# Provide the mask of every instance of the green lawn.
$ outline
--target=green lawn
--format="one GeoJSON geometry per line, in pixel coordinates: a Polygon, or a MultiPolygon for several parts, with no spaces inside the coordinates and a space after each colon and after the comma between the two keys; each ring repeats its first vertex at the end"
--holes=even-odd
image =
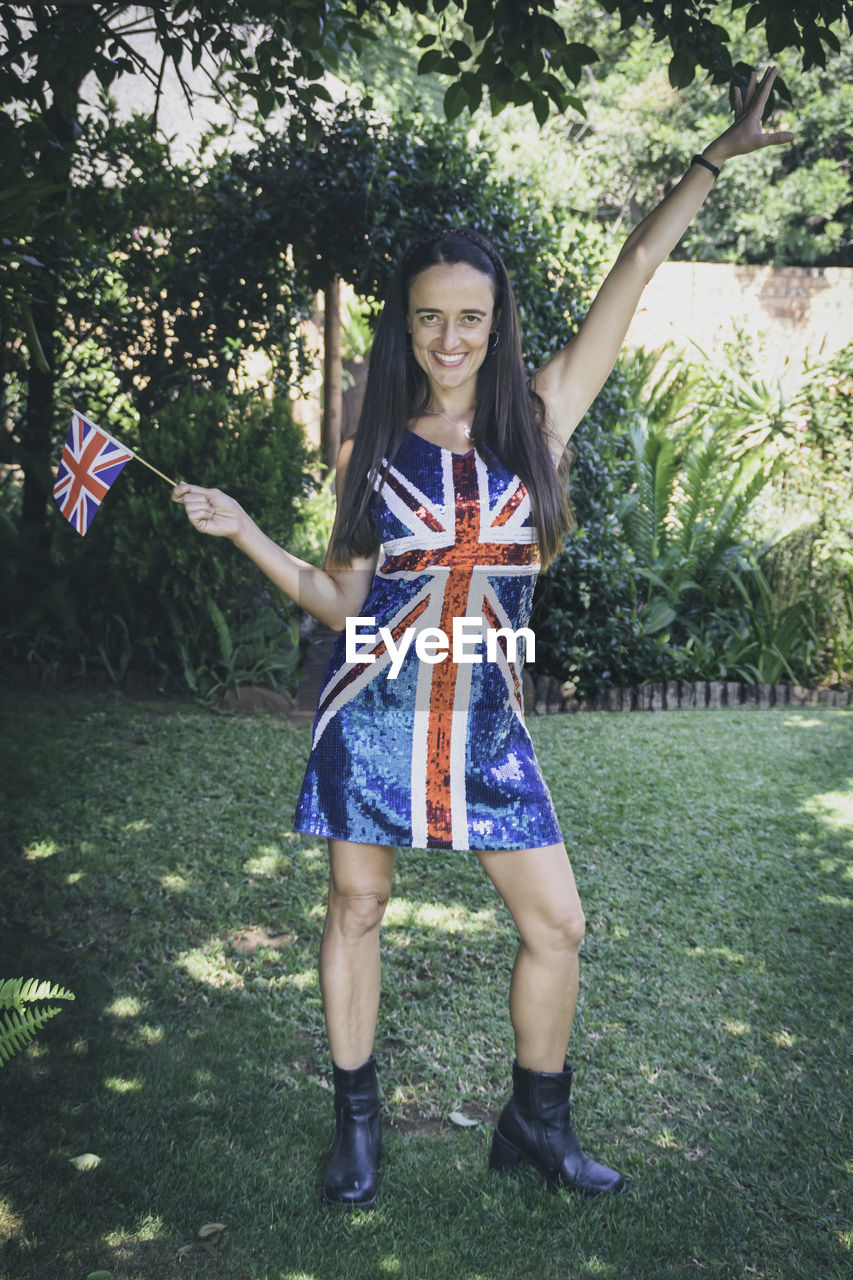
{"type": "Polygon", "coordinates": [[[853,711],[823,708],[532,717],[530,729],[563,826],[588,918],[573,1055],[577,1127],[587,1151],[626,1174],[630,1194],[609,1202],[549,1193],[532,1169],[504,1180],[487,1172],[490,1126],[507,1092],[512,1044],[505,999],[515,931],[472,854],[402,850],[384,935],[385,987],[378,1042],[387,1154],[378,1210],[354,1215],[322,1207],[318,1193],[334,1123],[315,960],[324,912],[326,842],[293,833],[290,823],[308,749],[309,729],[265,718],[235,721],[198,710],[70,694],[4,694],[4,783],[0,977],[35,976],[68,985],[77,996],[0,1075],[0,1275],[5,1280],[80,1280],[99,1267],[124,1280],[383,1280],[683,1280],[840,1280],[853,1272],[850,1117],[853,866],[853,711]],[[179,1251],[209,1222],[228,1226],[219,1249],[179,1251]],[[248,930],[269,931],[275,945],[246,950],[248,930]],[[85,1152],[100,1158],[87,1172],[70,1163],[85,1152]],[[464,1129],[448,1119],[456,1111],[480,1122],[464,1129]]]}

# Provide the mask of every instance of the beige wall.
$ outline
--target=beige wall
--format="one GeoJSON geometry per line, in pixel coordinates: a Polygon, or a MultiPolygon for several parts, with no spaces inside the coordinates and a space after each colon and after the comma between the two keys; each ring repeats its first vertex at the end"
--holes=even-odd
{"type": "MultiPolygon", "coordinates": [[[[738,327],[754,351],[756,372],[765,379],[798,373],[807,352],[813,357],[828,356],[853,340],[853,268],[778,268],[717,264],[665,262],[645,290],[627,336],[627,345],[656,349],[670,342],[695,353],[691,340],[713,357],[722,357],[722,344],[735,336],[738,327]]],[[[319,311],[309,329],[309,346],[318,353],[316,369],[309,381],[306,398],[294,402],[294,416],[302,422],[312,443],[319,446],[322,385],[322,318],[319,311]]],[[[350,366],[357,384],[345,393],[344,438],[355,429],[363,389],[364,367],[350,366]]]]}
{"type": "Polygon", "coordinates": [[[689,349],[691,339],[710,354],[721,355],[723,342],[736,336],[736,326],[742,330],[756,353],[756,369],[766,377],[801,368],[806,353],[817,358],[822,345],[825,358],[853,340],[853,269],[746,266],[739,265],[666,262],[660,267],[644,293],[626,338],[629,345],[654,349],[670,341],[689,349]]]}

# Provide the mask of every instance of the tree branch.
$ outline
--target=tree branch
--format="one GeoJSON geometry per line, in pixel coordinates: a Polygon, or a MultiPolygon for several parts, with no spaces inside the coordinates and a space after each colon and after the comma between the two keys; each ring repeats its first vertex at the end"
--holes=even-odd
{"type": "Polygon", "coordinates": [[[167,61],[167,56],[164,52],[161,62],[155,93],[155,100],[151,123],[151,130],[152,136],[156,131],[159,108],[161,97],[164,73],[167,61]]]}

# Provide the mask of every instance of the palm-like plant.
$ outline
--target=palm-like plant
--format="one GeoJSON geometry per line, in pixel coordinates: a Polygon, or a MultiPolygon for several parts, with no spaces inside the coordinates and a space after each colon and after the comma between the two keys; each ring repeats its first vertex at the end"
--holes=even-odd
{"type": "Polygon", "coordinates": [[[656,426],[640,419],[630,430],[636,485],[621,505],[619,518],[634,556],[637,574],[649,582],[649,594],[643,606],[642,623],[646,634],[662,630],[714,600],[732,565],[742,562],[747,518],[756,498],[772,477],[775,467],[759,449],[732,462],[725,431],[711,430],[695,444],[681,449],[662,423],[656,426]]]}
{"type": "Polygon", "coordinates": [[[781,606],[761,568],[756,564],[743,573],[728,572],[739,605],[737,610],[720,611],[714,615],[714,624],[720,634],[726,674],[748,682],[775,684],[784,679],[794,683],[809,683],[820,674],[821,644],[817,630],[816,601],[804,592],[787,605],[781,606]]]}
{"type": "MultiPolygon", "coordinates": [[[[822,536],[807,487],[808,467],[801,464],[815,453],[806,401],[820,381],[816,372],[764,382],[739,372],[738,352],[722,366],[692,367],[680,353],[638,351],[620,363],[621,382],[610,429],[619,443],[618,468],[610,462],[613,483],[598,487],[564,558],[540,589],[538,623],[555,658],[555,671],[594,688],[613,682],[666,678],[812,683],[829,676],[835,682],[845,680],[853,649],[853,574],[832,570],[850,564],[848,522],[835,531],[837,547],[822,536]],[[791,560],[791,547],[808,544],[807,563],[791,560]]],[[[837,438],[847,441],[833,417],[825,431],[836,470],[837,438]]],[[[840,363],[842,383],[852,358],[840,363]]],[[[578,473],[584,473],[583,438],[578,473]]]]}
{"type": "Polygon", "coordinates": [[[635,485],[618,513],[633,556],[635,578],[647,586],[640,614],[641,631],[669,649],[671,667],[694,677],[727,678],[773,683],[782,678],[805,683],[818,677],[825,654],[821,636],[827,629],[820,602],[808,585],[799,583],[792,599],[783,602],[759,566],[759,559],[785,535],[783,527],[757,534],[754,508],[759,495],[785,467],[810,377],[803,376],[792,394],[786,393],[781,383],[769,385],[731,371],[708,395],[706,381],[680,372],[678,360],[671,375],[657,376],[657,360],[646,356],[636,362],[635,374],[646,381],[630,433],[635,485]]]}
{"type": "Polygon", "coordinates": [[[822,364],[807,364],[799,374],[766,380],[754,375],[747,377],[736,368],[728,367],[714,387],[723,426],[731,442],[732,458],[740,458],[759,448],[767,448],[775,455],[789,455],[795,452],[798,426],[808,405],[809,392],[826,375],[822,364]]]}

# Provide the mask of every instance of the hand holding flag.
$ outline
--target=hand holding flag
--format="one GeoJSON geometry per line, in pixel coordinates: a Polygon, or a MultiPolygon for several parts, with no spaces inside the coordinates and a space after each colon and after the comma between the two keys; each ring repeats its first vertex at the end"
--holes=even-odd
{"type": "Polygon", "coordinates": [[[62,513],[80,535],[85,535],[104,497],[129,460],[136,459],[174,487],[175,483],[77,411],[73,410],[70,430],[63,451],[54,487],[53,493],[62,513]]]}
{"type": "Polygon", "coordinates": [[[174,501],[183,504],[191,524],[199,531],[214,536],[235,538],[245,529],[247,517],[242,507],[230,496],[217,489],[209,489],[183,482],[174,488],[172,496],[174,501]]]}

